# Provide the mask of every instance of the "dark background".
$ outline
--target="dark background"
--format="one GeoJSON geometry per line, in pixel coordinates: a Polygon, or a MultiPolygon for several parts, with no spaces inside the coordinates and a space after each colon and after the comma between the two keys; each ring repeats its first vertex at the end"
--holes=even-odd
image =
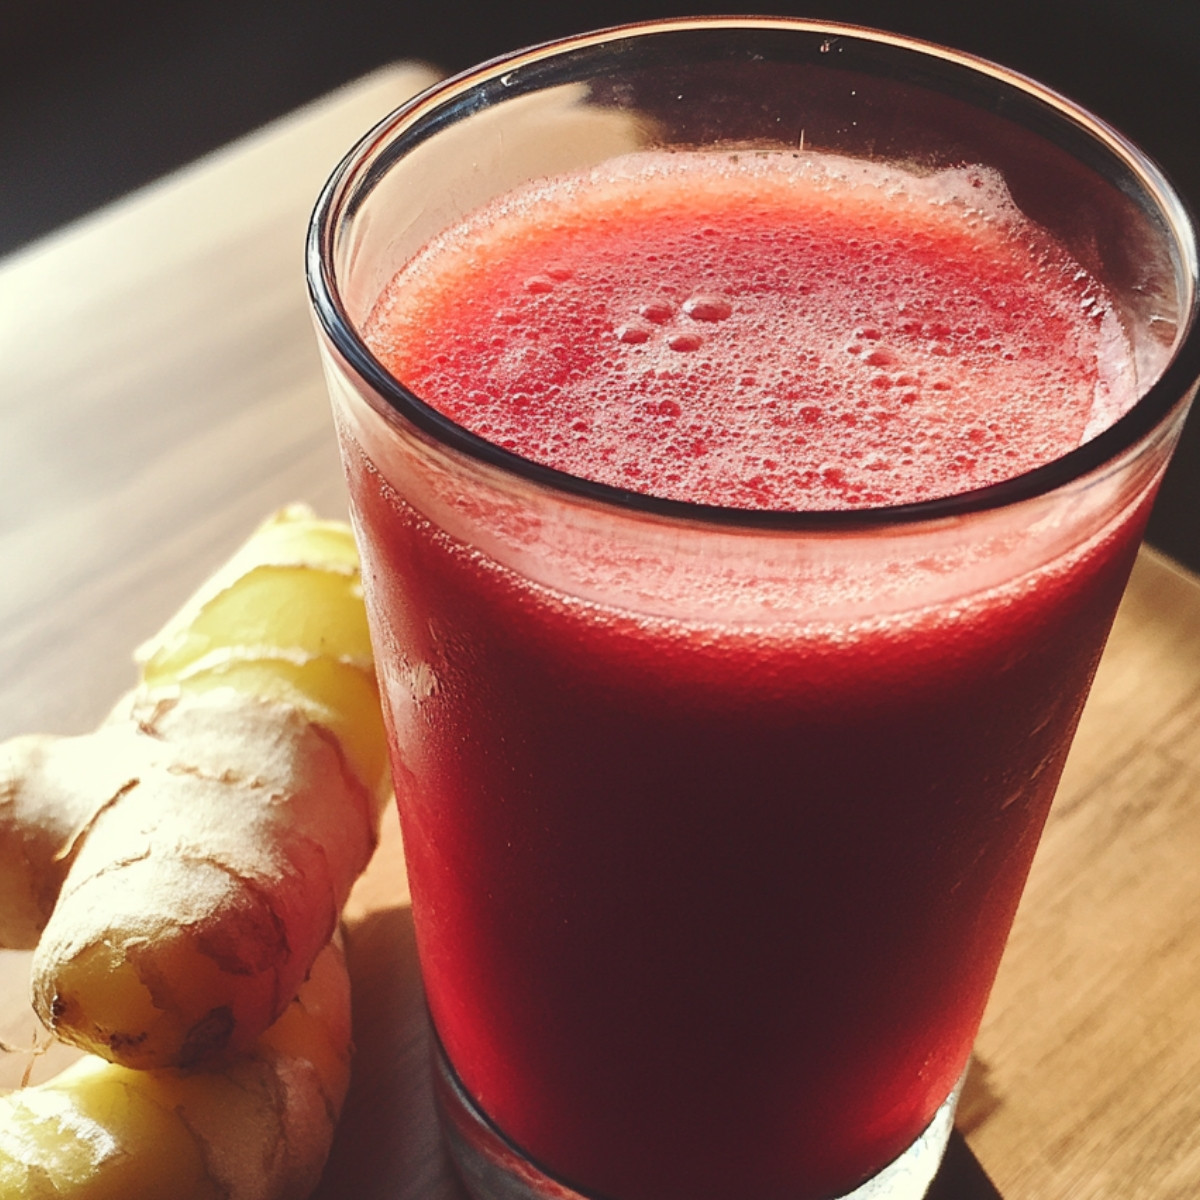
{"type": "MultiPolygon", "coordinates": [[[[593,27],[656,17],[737,10],[738,4],[672,0],[534,0],[506,5],[467,0],[37,0],[0,0],[0,255],[375,67],[399,58],[419,58],[451,71],[524,45],[593,27]]],[[[743,9],[868,24],[939,41],[995,59],[1056,87],[1114,123],[1157,158],[1195,209],[1200,208],[1200,0],[814,0],[806,5],[779,1],[743,9]]],[[[1152,542],[1200,571],[1200,419],[1195,413],[1150,525],[1152,542]]]]}

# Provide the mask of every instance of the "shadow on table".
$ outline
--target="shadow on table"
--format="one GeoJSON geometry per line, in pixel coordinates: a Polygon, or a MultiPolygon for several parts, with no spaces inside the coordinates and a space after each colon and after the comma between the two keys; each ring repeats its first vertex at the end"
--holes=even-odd
{"type": "Polygon", "coordinates": [[[417,964],[411,909],[404,905],[371,912],[347,930],[346,943],[348,965],[354,989],[354,1033],[356,1049],[353,1079],[324,1178],[313,1200],[467,1200],[443,1149],[435,1117],[430,1070],[430,1032],[417,964]]]}

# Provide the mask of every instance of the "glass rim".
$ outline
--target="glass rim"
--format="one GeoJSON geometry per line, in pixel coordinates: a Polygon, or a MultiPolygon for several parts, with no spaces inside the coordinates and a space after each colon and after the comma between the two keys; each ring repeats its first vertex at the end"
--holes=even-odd
{"type": "Polygon", "coordinates": [[[852,24],[787,17],[749,16],[741,17],[682,17],[625,24],[557,39],[505,54],[443,79],[400,106],[370,129],[342,160],[323,188],[311,217],[306,244],[306,277],[316,321],[339,355],[387,407],[372,406],[386,422],[403,418],[443,447],[512,478],[631,515],[679,519],[729,529],[831,532],[907,526],[1001,508],[1046,495],[1115,463],[1153,435],[1200,378],[1200,279],[1194,222],[1186,204],[1154,161],[1124,135],[1077,103],[1024,74],[975,55],[916,38],[852,24]],[[1052,461],[1002,481],[945,496],[904,504],[838,509],[757,509],[701,503],[652,495],[590,480],[543,464],[496,445],[450,419],[390,374],[366,345],[346,310],[333,266],[338,219],[379,156],[400,137],[442,113],[468,93],[524,66],[624,40],[691,31],[723,29],[734,31],[790,31],[832,39],[852,38],[950,63],[1018,91],[1079,130],[1134,175],[1157,206],[1187,271],[1188,291],[1176,343],[1161,373],[1122,416],[1095,436],[1052,461]]]}

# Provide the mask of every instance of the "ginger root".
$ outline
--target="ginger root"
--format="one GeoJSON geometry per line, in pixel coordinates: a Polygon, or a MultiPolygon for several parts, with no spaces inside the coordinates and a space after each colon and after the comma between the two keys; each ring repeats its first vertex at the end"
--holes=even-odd
{"type": "Polygon", "coordinates": [[[283,1200],[308,1196],[318,1183],[349,1081],[350,1011],[349,982],[339,946],[331,944],[321,952],[299,994],[248,1054],[209,1069],[135,1071],[92,1056],[84,1057],[48,1082],[0,1096],[0,1200],[283,1200]]]}
{"type": "Polygon", "coordinates": [[[349,529],[295,507],[276,514],[140,653],[141,683],[97,731],[77,738],[22,737],[0,746],[0,946],[27,947],[34,943],[33,994],[39,1017],[58,1037],[121,1065],[141,1069],[193,1066],[251,1049],[289,1005],[334,931],[350,886],[371,857],[385,785],[385,746],[354,545],[349,529]]]}

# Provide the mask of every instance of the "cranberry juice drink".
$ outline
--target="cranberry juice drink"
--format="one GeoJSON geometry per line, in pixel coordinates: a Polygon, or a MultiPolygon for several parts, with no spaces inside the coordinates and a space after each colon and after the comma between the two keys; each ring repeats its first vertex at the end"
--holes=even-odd
{"type": "MultiPolygon", "coordinates": [[[[398,250],[372,243],[372,225],[345,241],[342,330],[321,316],[388,718],[424,980],[443,1059],[454,1150],[476,1195],[810,1200],[847,1194],[920,1196],[934,1167],[910,1157],[926,1141],[935,1162],[1030,861],[1179,418],[1180,269],[1163,250],[1135,289],[1076,224],[1047,230],[1045,204],[982,147],[964,161],[960,114],[951,150],[900,161],[746,137],[701,149],[689,125],[665,153],[655,71],[631,68],[622,88],[608,67],[583,126],[577,93],[516,89],[545,146],[535,169],[511,168],[515,115],[481,106],[505,149],[496,181],[428,221],[409,203],[398,250]],[[1152,276],[1161,328],[1137,308],[1152,276]]],[[[1097,227],[1148,241],[1150,225],[1114,187],[1092,183],[1097,227]]],[[[780,57],[809,96],[826,39],[793,22],[750,22],[756,32],[804,34],[804,53],[780,57]]],[[[457,86],[468,91],[543,73],[553,49],[457,86]]],[[[406,151],[420,180],[430,147],[463,131],[431,119],[436,132],[406,151]]],[[[1041,151],[1039,165],[1082,187],[1074,159],[1041,151]]],[[[634,43],[697,32],[670,24],[613,36],[634,43]]],[[[728,88],[728,57],[709,42],[701,60],[728,88]]],[[[739,87],[767,70],[757,41],[739,87]]],[[[567,44],[567,58],[600,51],[604,37],[567,44]]],[[[746,23],[717,22],[724,39],[746,37],[746,23]]]]}
{"type": "MultiPolygon", "coordinates": [[[[719,578],[705,622],[661,620],[544,591],[434,530],[393,492],[364,449],[347,460],[373,606],[386,642],[408,647],[431,682],[414,701],[411,682],[386,681],[403,780],[401,804],[420,935],[455,948],[426,954],[425,979],[435,1028],[467,1091],[517,1144],[562,1178],[590,1180],[605,1197],[838,1195],[898,1155],[928,1124],[963,1070],[1036,841],[1146,513],[1139,501],[1085,545],[1002,588],[964,589],[953,603],[871,618],[791,623],[724,622],[719,578]]],[[[441,237],[391,283],[365,333],[386,368],[452,418],[530,459],[655,494],[780,509],[905,503],[1018,473],[1077,446],[1098,414],[1121,404],[1119,363],[1128,359],[1102,288],[1053,243],[1014,214],[998,183],[970,170],[923,178],[819,155],[636,156],[508,198],[441,237]]]]}

